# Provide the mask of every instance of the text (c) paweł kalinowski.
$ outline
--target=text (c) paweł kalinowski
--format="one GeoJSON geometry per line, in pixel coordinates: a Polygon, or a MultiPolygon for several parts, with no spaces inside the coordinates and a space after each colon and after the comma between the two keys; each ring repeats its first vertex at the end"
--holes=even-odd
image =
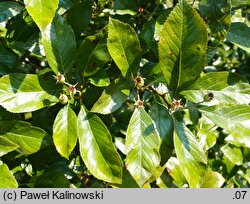
{"type": "Polygon", "coordinates": [[[92,199],[90,200],[94,199],[98,200],[99,199],[103,199],[104,195],[103,196],[103,191],[99,191],[95,190],[94,192],[80,192],[60,191],[56,191],[52,190],[54,191],[38,192],[40,193],[36,192],[20,191],[20,199],[22,200],[26,199],[30,200],[34,200],[39,199],[37,200],[52,199],[70,199],[77,199],[77,200],[81,199],[85,200],[92,199]]]}

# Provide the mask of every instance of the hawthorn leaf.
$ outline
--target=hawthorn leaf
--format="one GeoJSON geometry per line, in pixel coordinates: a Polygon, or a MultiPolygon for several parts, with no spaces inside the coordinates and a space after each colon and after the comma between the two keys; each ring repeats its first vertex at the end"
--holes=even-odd
{"type": "Polygon", "coordinates": [[[90,77],[89,76],[88,81],[90,81],[90,83],[98,87],[105,87],[109,85],[110,84],[110,80],[106,70],[102,69],[99,70],[99,71],[90,77]]]}
{"type": "Polygon", "coordinates": [[[174,117],[174,128],[175,126],[174,135],[174,143],[175,151],[183,173],[191,188],[194,188],[201,187],[202,183],[203,183],[206,167],[207,162],[207,158],[201,146],[197,141],[195,137],[191,131],[183,124],[185,123],[178,122],[174,117]]]}
{"type": "Polygon", "coordinates": [[[99,71],[110,59],[110,56],[107,50],[107,29],[106,27],[100,31],[95,35],[93,35],[86,37],[80,46],[77,53],[76,62],[76,66],[79,73],[86,77],[87,77],[92,75],[99,71]]]}
{"type": "Polygon", "coordinates": [[[227,40],[233,43],[238,46],[242,49],[248,52],[250,52],[250,43],[249,39],[250,33],[250,27],[248,27],[245,23],[235,22],[237,23],[232,23],[228,34],[227,36],[227,40]]]}
{"type": "Polygon", "coordinates": [[[68,104],[59,111],[55,119],[53,127],[53,140],[56,148],[59,153],[64,157],[68,159],[76,144],[77,140],[77,117],[75,113],[68,104]]]}
{"type": "Polygon", "coordinates": [[[43,30],[42,35],[42,44],[43,44],[46,57],[51,68],[54,72],[56,75],[59,71],[62,74],[70,73],[71,69],[74,65],[75,61],[76,49],[76,44],[75,37],[74,33],[72,29],[67,23],[64,19],[64,18],[57,14],[56,15],[51,23],[43,30]]]}
{"type": "Polygon", "coordinates": [[[0,23],[8,20],[17,15],[21,12],[23,8],[20,3],[16,2],[9,2],[5,1],[7,2],[0,2],[0,23]]]}
{"type": "Polygon", "coordinates": [[[2,164],[1,166],[0,164],[0,173],[1,171],[0,178],[0,188],[17,188],[18,186],[18,184],[14,176],[6,164],[2,164]]]}
{"type": "MultiPolygon", "coordinates": [[[[0,121],[0,138],[2,138],[9,142],[13,145],[15,145],[19,148],[15,148],[15,150],[23,154],[29,155],[34,153],[38,151],[45,144],[44,140],[47,135],[45,131],[40,128],[32,126],[31,125],[30,123],[22,121],[17,121],[14,120],[10,121],[0,121]]],[[[1,143],[2,145],[5,143],[1,143]]]]}
{"type": "Polygon", "coordinates": [[[62,90],[62,85],[56,85],[54,79],[47,79],[43,76],[38,76],[34,74],[19,74],[13,73],[15,74],[6,75],[0,78],[0,87],[1,85],[0,94],[0,105],[2,106],[10,112],[19,113],[29,112],[41,109],[41,108],[50,106],[54,105],[59,102],[59,94],[62,90]]]}
{"type": "Polygon", "coordinates": [[[219,104],[219,105],[207,107],[208,106],[203,106],[198,109],[206,116],[206,117],[212,121],[217,125],[223,128],[229,132],[234,138],[244,146],[246,147],[250,147],[250,128],[249,130],[250,122],[250,107],[249,105],[241,104],[219,104]]]}
{"type": "Polygon", "coordinates": [[[42,31],[50,24],[54,17],[58,6],[59,0],[24,0],[24,3],[26,8],[28,12],[32,17],[35,22],[38,26],[41,31],[42,31]]]}
{"type": "Polygon", "coordinates": [[[250,4],[250,0],[231,0],[232,6],[236,6],[245,5],[249,5],[250,4]]]}
{"type": "Polygon", "coordinates": [[[127,80],[123,79],[119,79],[121,80],[112,83],[105,89],[100,97],[96,102],[93,107],[92,106],[91,112],[94,112],[102,114],[109,114],[115,111],[122,106],[123,103],[127,100],[130,90],[129,91],[130,85],[127,80]]]}
{"type": "Polygon", "coordinates": [[[227,144],[223,146],[220,149],[223,153],[233,164],[238,165],[242,165],[243,163],[243,158],[242,153],[240,148],[236,147],[231,147],[231,146],[227,144]]]}
{"type": "Polygon", "coordinates": [[[80,146],[80,153],[83,160],[86,166],[91,173],[97,178],[108,182],[115,183],[121,183],[122,179],[123,163],[112,141],[112,137],[109,131],[105,125],[98,116],[94,114],[89,112],[82,106],[79,114],[77,123],[79,144],[80,146]]]}
{"type": "Polygon", "coordinates": [[[161,69],[169,86],[173,91],[175,95],[182,89],[192,83],[199,78],[201,72],[202,72],[205,61],[206,54],[207,34],[206,28],[205,24],[202,19],[196,11],[185,1],[180,1],[170,14],[162,29],[158,45],[159,45],[159,58],[161,69]]]}
{"type": "Polygon", "coordinates": [[[205,174],[204,181],[204,182],[201,187],[204,188],[221,188],[223,184],[225,181],[225,180],[221,174],[217,172],[215,172],[210,169],[208,169],[205,174]]]}
{"type": "Polygon", "coordinates": [[[125,170],[124,168],[123,172],[122,183],[120,184],[115,184],[111,186],[114,188],[139,188],[139,186],[126,168],[125,170]]]}
{"type": "Polygon", "coordinates": [[[140,43],[137,35],[133,28],[129,25],[118,20],[110,18],[109,20],[107,45],[109,53],[119,69],[120,69],[123,76],[124,77],[126,77],[133,78],[133,74],[136,74],[137,69],[138,69],[141,56],[141,52],[140,43]]]}
{"type": "Polygon", "coordinates": [[[224,72],[208,73],[202,77],[198,79],[195,83],[185,88],[186,90],[180,92],[185,98],[193,102],[198,103],[203,101],[206,94],[211,93],[214,95],[213,100],[208,104],[213,105],[221,103],[242,104],[248,104],[250,101],[250,87],[249,83],[245,83],[246,81],[240,75],[232,73],[224,72]]]}
{"type": "Polygon", "coordinates": [[[163,164],[164,165],[168,160],[172,154],[173,148],[173,122],[172,118],[169,113],[168,109],[163,105],[157,102],[156,102],[152,104],[150,108],[150,115],[154,122],[155,122],[160,138],[161,136],[162,142],[160,148],[161,160],[161,164],[163,164]]]}
{"type": "Polygon", "coordinates": [[[19,146],[14,143],[10,141],[4,137],[0,136],[0,157],[8,153],[17,149],[18,147],[19,146]]]}
{"type": "Polygon", "coordinates": [[[144,109],[138,109],[136,108],[129,122],[127,130],[125,145],[125,151],[127,155],[125,162],[127,168],[130,173],[137,183],[138,183],[141,188],[145,183],[153,174],[160,163],[160,157],[159,150],[161,141],[153,120],[151,118],[144,109]]]}
{"type": "Polygon", "coordinates": [[[207,18],[209,27],[211,31],[212,36],[220,40],[224,40],[230,27],[231,23],[231,0],[202,0],[199,4],[199,8],[201,15],[205,18],[207,18]]]}

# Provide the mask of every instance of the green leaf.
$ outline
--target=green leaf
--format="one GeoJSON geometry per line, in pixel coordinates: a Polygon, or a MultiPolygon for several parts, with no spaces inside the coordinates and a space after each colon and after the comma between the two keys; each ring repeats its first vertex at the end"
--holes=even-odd
{"type": "Polygon", "coordinates": [[[24,0],[24,3],[26,8],[28,12],[32,17],[33,19],[40,29],[42,31],[50,24],[54,17],[58,6],[59,0],[24,0]]]}
{"type": "Polygon", "coordinates": [[[249,39],[250,33],[250,27],[248,27],[245,23],[235,22],[237,23],[232,23],[228,34],[227,36],[227,40],[233,43],[238,46],[242,49],[248,51],[246,52],[250,52],[250,43],[249,39]]]}
{"type": "Polygon", "coordinates": [[[207,18],[209,26],[210,27],[212,36],[220,40],[222,40],[225,38],[230,27],[231,21],[231,1],[229,0],[202,0],[199,5],[199,9],[203,17],[207,18]]]}
{"type": "Polygon", "coordinates": [[[242,165],[243,163],[243,158],[242,153],[240,148],[236,147],[229,147],[231,146],[227,144],[220,148],[220,149],[223,153],[233,164],[238,165],[242,165]]]}
{"type": "Polygon", "coordinates": [[[0,2],[0,23],[10,19],[15,16],[19,14],[19,12],[20,14],[23,8],[20,3],[14,2],[0,2]]]}
{"type": "Polygon", "coordinates": [[[3,46],[1,46],[0,49],[0,74],[3,75],[7,74],[15,68],[17,67],[18,63],[18,55],[12,50],[3,46]]]}
{"type": "Polygon", "coordinates": [[[174,180],[173,182],[176,186],[180,188],[184,186],[187,182],[186,178],[185,177],[182,172],[182,167],[181,167],[179,162],[177,158],[173,157],[171,157],[166,164],[166,168],[168,172],[174,180]]]}
{"type": "Polygon", "coordinates": [[[250,4],[250,0],[231,0],[232,6],[236,6],[245,5],[249,5],[250,4]]]}
{"type": "Polygon", "coordinates": [[[242,83],[246,81],[240,75],[226,72],[217,72],[213,73],[209,73],[200,78],[193,84],[185,88],[186,90],[180,92],[181,95],[185,96],[185,98],[191,101],[196,103],[204,101],[204,96],[209,93],[213,93],[214,99],[208,104],[213,105],[221,103],[244,104],[248,104],[250,100],[250,85],[247,83],[242,83]]]}
{"type": "Polygon", "coordinates": [[[11,75],[6,75],[0,78],[0,86],[2,87],[0,90],[0,105],[6,109],[11,112],[17,113],[21,113],[34,111],[40,109],[44,107],[51,106],[59,102],[59,94],[62,90],[62,87],[59,85],[55,85],[55,79],[48,80],[41,76],[40,77],[36,75],[30,74],[9,74],[11,75]]]}
{"type": "Polygon", "coordinates": [[[76,47],[76,43],[74,33],[70,26],[68,25],[64,19],[64,18],[57,14],[52,22],[46,27],[42,33],[42,42],[45,51],[46,57],[51,68],[56,74],[59,72],[63,74],[64,74],[71,71],[70,69],[72,68],[75,62],[76,47]]]}
{"type": "Polygon", "coordinates": [[[122,183],[120,184],[116,184],[112,185],[112,187],[117,188],[139,188],[139,186],[131,175],[128,170],[124,169],[123,172],[122,183]]]}
{"type": "Polygon", "coordinates": [[[209,169],[209,170],[206,171],[204,179],[204,182],[201,187],[204,188],[220,188],[223,184],[225,181],[225,180],[221,174],[217,172],[215,172],[209,169]]]}
{"type": "Polygon", "coordinates": [[[0,164],[0,173],[1,171],[0,178],[0,188],[17,188],[18,186],[18,184],[15,178],[12,173],[9,169],[7,165],[6,164],[2,164],[1,166],[0,164]]]}
{"type": "Polygon", "coordinates": [[[69,105],[66,105],[59,111],[54,122],[53,129],[53,137],[54,143],[58,152],[64,157],[68,159],[70,154],[73,150],[76,144],[77,140],[77,118],[74,111],[71,109],[69,105]]]}
{"type": "Polygon", "coordinates": [[[201,107],[200,110],[203,114],[217,125],[225,129],[243,145],[247,147],[250,147],[250,137],[249,139],[250,131],[249,127],[250,121],[250,106],[248,105],[243,105],[237,104],[233,105],[225,104],[220,104],[220,105],[208,107],[201,107]]]}
{"type": "Polygon", "coordinates": [[[186,86],[193,83],[200,75],[203,69],[204,64],[206,55],[206,51],[207,35],[206,27],[203,21],[197,12],[189,5],[184,1],[180,1],[170,14],[167,20],[164,25],[160,36],[159,45],[159,58],[162,71],[170,88],[174,91],[174,95],[186,86]]]}
{"type": "Polygon", "coordinates": [[[207,159],[205,154],[202,148],[195,138],[193,134],[184,124],[179,122],[175,119],[174,120],[174,124],[175,128],[174,135],[174,141],[175,151],[183,173],[189,184],[191,188],[196,188],[201,186],[203,182],[204,178],[205,170],[205,164],[207,163],[207,159]]]}
{"type": "Polygon", "coordinates": [[[82,2],[73,6],[67,13],[67,18],[66,18],[68,23],[72,28],[77,36],[79,36],[81,33],[87,29],[91,18],[92,12],[92,2],[90,1],[86,1],[82,2]]]}
{"type": "Polygon", "coordinates": [[[15,150],[23,154],[31,154],[36,152],[46,143],[42,142],[47,135],[45,131],[37,127],[32,126],[28,123],[23,121],[16,121],[12,120],[14,121],[0,121],[0,138],[3,138],[19,147],[15,150]]]}
{"type": "Polygon", "coordinates": [[[87,112],[84,107],[81,107],[81,110],[78,116],[78,137],[80,146],[80,150],[81,156],[86,166],[91,173],[97,178],[108,182],[115,183],[122,183],[122,173],[123,163],[116,149],[114,144],[113,144],[111,135],[105,124],[101,121],[99,117],[92,113],[87,112]]]}
{"type": "Polygon", "coordinates": [[[135,74],[139,66],[141,51],[140,45],[138,37],[136,33],[131,26],[122,22],[121,21],[110,18],[109,20],[108,35],[108,40],[107,42],[108,50],[112,58],[118,67],[121,71],[122,74],[125,78],[126,76],[130,77],[134,74],[135,74]]]}
{"type": "Polygon", "coordinates": [[[0,137],[0,157],[8,153],[17,149],[18,148],[18,144],[17,146],[16,144],[1,136],[0,137]]]}
{"type": "Polygon", "coordinates": [[[173,122],[172,118],[169,113],[168,109],[164,106],[157,102],[153,104],[152,104],[150,108],[150,115],[154,122],[155,122],[160,138],[161,136],[162,142],[160,148],[161,160],[161,164],[163,164],[164,165],[168,160],[172,154],[173,148],[173,122]]]}
{"type": "Polygon", "coordinates": [[[94,105],[91,110],[91,112],[94,112],[104,114],[109,114],[115,111],[122,106],[123,103],[127,100],[129,93],[129,85],[130,87],[128,80],[124,79],[119,80],[119,81],[111,83],[103,92],[101,96],[94,105]]]}
{"type": "Polygon", "coordinates": [[[159,152],[160,144],[160,138],[156,129],[155,125],[153,121],[144,109],[138,109],[136,108],[129,122],[127,130],[125,146],[125,150],[127,154],[125,163],[128,170],[140,187],[142,187],[145,183],[153,174],[156,168],[160,163],[160,156],[159,152]]]}
{"type": "Polygon", "coordinates": [[[102,69],[100,70],[89,78],[88,81],[89,79],[90,83],[98,87],[105,87],[109,85],[110,84],[110,80],[108,75],[106,71],[107,70],[102,69]]]}
{"type": "Polygon", "coordinates": [[[93,35],[86,37],[80,46],[78,50],[77,56],[76,59],[76,65],[78,72],[79,72],[85,76],[90,76],[94,74],[99,70],[110,60],[110,56],[107,50],[107,29],[106,27],[100,31],[95,35],[93,35]]]}

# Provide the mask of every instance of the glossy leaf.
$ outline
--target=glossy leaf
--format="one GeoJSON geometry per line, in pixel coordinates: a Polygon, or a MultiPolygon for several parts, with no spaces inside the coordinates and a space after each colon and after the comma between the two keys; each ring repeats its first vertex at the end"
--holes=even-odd
{"type": "Polygon", "coordinates": [[[214,95],[213,100],[208,104],[213,105],[221,103],[242,104],[248,104],[250,100],[250,85],[247,83],[243,83],[246,81],[241,76],[236,74],[225,72],[218,72],[214,73],[208,73],[202,77],[198,79],[195,83],[190,86],[186,87],[187,90],[180,92],[181,95],[185,96],[185,98],[193,102],[197,103],[203,101],[206,94],[211,93],[214,95]]]}
{"type": "Polygon", "coordinates": [[[63,17],[56,15],[53,21],[46,27],[42,33],[42,42],[46,56],[46,57],[51,68],[55,73],[56,74],[59,72],[63,74],[70,72],[75,62],[76,47],[76,43],[74,33],[70,26],[67,24],[63,17]]]}
{"type": "Polygon", "coordinates": [[[54,17],[58,6],[59,0],[24,0],[24,3],[27,10],[32,17],[33,19],[40,29],[42,31],[50,24],[54,17]]]}
{"type": "Polygon", "coordinates": [[[249,140],[250,131],[249,127],[250,121],[250,109],[249,105],[228,105],[222,104],[220,105],[208,107],[202,107],[200,110],[203,114],[217,125],[223,128],[229,132],[231,134],[243,145],[247,147],[250,147],[250,138],[249,140]]]}
{"type": "Polygon", "coordinates": [[[181,169],[182,169],[179,162],[177,158],[173,157],[171,157],[166,164],[166,168],[169,174],[170,174],[174,181],[173,182],[176,186],[180,188],[184,186],[187,182],[187,181],[184,175],[183,174],[181,169]]]}
{"type": "Polygon", "coordinates": [[[140,187],[142,187],[145,183],[153,174],[156,168],[160,163],[160,156],[159,152],[160,144],[160,138],[153,121],[144,109],[138,109],[136,108],[129,122],[127,130],[125,146],[125,150],[127,154],[125,163],[128,170],[140,187]]]}
{"type": "Polygon", "coordinates": [[[76,144],[77,140],[77,118],[74,111],[71,109],[69,105],[66,105],[59,111],[55,119],[53,127],[53,138],[55,146],[58,152],[64,157],[68,159],[70,154],[73,150],[76,144]]]}
{"type": "Polygon", "coordinates": [[[189,5],[184,1],[180,1],[170,14],[162,29],[160,36],[159,45],[159,57],[161,69],[170,88],[174,91],[174,95],[180,90],[186,86],[193,83],[200,75],[203,69],[206,53],[207,34],[205,25],[203,21],[197,12],[189,5]]]}
{"type": "Polygon", "coordinates": [[[116,184],[112,185],[112,187],[119,188],[139,188],[139,186],[131,175],[128,170],[124,169],[123,173],[122,182],[121,184],[116,184]]]}
{"type": "Polygon", "coordinates": [[[74,31],[77,37],[78,36],[82,33],[82,32],[86,30],[90,22],[91,17],[92,13],[92,2],[90,1],[86,1],[82,2],[73,6],[67,13],[67,21],[74,31]]]}
{"type": "Polygon", "coordinates": [[[92,113],[87,112],[84,107],[81,107],[81,110],[78,116],[78,136],[81,156],[86,166],[91,173],[97,178],[108,182],[115,183],[122,183],[122,173],[123,163],[112,141],[111,135],[105,124],[101,121],[99,117],[92,113]]]}
{"type": "Polygon", "coordinates": [[[198,142],[197,141],[193,134],[184,124],[179,122],[175,119],[174,120],[174,124],[175,128],[174,133],[174,141],[175,151],[183,173],[189,184],[191,188],[196,188],[201,186],[203,182],[205,171],[205,164],[207,163],[207,159],[205,154],[202,148],[198,142]]]}
{"type": "Polygon", "coordinates": [[[108,33],[108,39],[107,44],[109,53],[119,69],[120,69],[123,76],[133,77],[132,74],[135,74],[138,68],[140,60],[141,50],[139,41],[138,37],[136,33],[131,26],[120,21],[115,19],[110,18],[109,22],[108,33]]]}
{"type": "Polygon", "coordinates": [[[0,137],[0,157],[12,151],[17,149],[18,148],[18,144],[17,146],[16,144],[1,136],[0,137]]]}
{"type": "Polygon", "coordinates": [[[20,14],[23,8],[20,3],[14,2],[9,2],[5,1],[7,2],[0,2],[0,23],[10,19],[15,16],[19,14],[19,12],[20,14]]]}
{"type": "Polygon", "coordinates": [[[150,108],[150,115],[154,122],[155,122],[160,138],[161,136],[162,142],[160,148],[161,160],[161,164],[165,164],[172,154],[173,148],[173,122],[172,118],[169,113],[168,109],[164,106],[156,102],[157,103],[152,104],[150,108]]]}
{"type": "Polygon", "coordinates": [[[123,103],[127,100],[129,93],[129,85],[127,81],[127,80],[122,79],[124,80],[120,80],[117,82],[111,83],[104,91],[101,96],[94,105],[91,110],[93,112],[95,112],[103,114],[109,114],[115,111],[122,106],[123,103]]]}
{"type": "Polygon", "coordinates": [[[231,0],[232,6],[236,6],[245,5],[249,5],[250,4],[250,0],[231,0]]]}
{"type": "Polygon", "coordinates": [[[0,188],[17,188],[18,186],[18,184],[15,178],[12,173],[9,169],[7,165],[6,164],[2,164],[1,166],[0,164],[0,173],[1,171],[0,178],[0,188]]]}
{"type": "Polygon", "coordinates": [[[207,18],[209,27],[211,30],[212,36],[220,40],[222,40],[225,38],[230,27],[231,21],[231,1],[229,0],[202,0],[199,5],[199,9],[203,17],[207,18]]]}
{"type": "Polygon", "coordinates": [[[11,70],[12,72],[14,67],[15,68],[18,64],[18,55],[12,50],[3,46],[1,46],[0,51],[0,73],[1,75],[8,74],[11,70]]]}
{"type": "Polygon", "coordinates": [[[209,169],[205,174],[204,183],[202,184],[202,188],[220,188],[223,184],[225,181],[225,180],[221,174],[217,172],[215,172],[209,169]]]}
{"type": "Polygon", "coordinates": [[[91,82],[90,83],[98,87],[105,87],[109,85],[110,85],[110,80],[107,74],[106,70],[102,69],[100,70],[96,73],[87,79],[91,82]]]}
{"type": "Polygon", "coordinates": [[[93,35],[86,37],[80,46],[78,50],[76,61],[76,66],[79,72],[85,76],[85,77],[90,76],[94,74],[99,70],[110,60],[110,56],[107,50],[107,29],[105,28],[100,31],[95,35],[93,35]]]}
{"type": "Polygon", "coordinates": [[[45,80],[42,75],[41,77],[31,74],[9,74],[11,75],[6,75],[0,78],[0,87],[1,85],[0,94],[0,105],[6,109],[11,112],[17,113],[21,113],[33,111],[46,107],[51,106],[59,102],[58,98],[59,94],[62,90],[62,88],[60,85],[56,85],[54,79],[45,80]]]}
{"type": "Polygon", "coordinates": [[[44,140],[45,136],[47,135],[45,131],[37,127],[32,126],[28,123],[23,121],[16,121],[12,120],[14,121],[0,121],[0,138],[3,138],[7,140],[18,147],[19,148],[15,148],[15,150],[23,154],[31,154],[36,152],[45,144],[43,140],[44,140]]]}
{"type": "Polygon", "coordinates": [[[231,147],[228,144],[224,145],[224,146],[220,148],[223,153],[233,164],[238,165],[242,165],[243,163],[243,159],[241,149],[237,147],[231,147]]]}
{"type": "Polygon", "coordinates": [[[232,23],[228,34],[227,36],[227,40],[233,43],[238,46],[242,49],[248,51],[246,52],[250,52],[250,44],[249,40],[250,32],[250,27],[248,27],[245,23],[235,22],[237,23],[232,23]]]}

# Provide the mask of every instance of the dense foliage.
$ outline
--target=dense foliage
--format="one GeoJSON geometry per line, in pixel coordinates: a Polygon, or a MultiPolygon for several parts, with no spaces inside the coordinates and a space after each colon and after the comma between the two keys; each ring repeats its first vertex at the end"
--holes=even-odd
{"type": "Polygon", "coordinates": [[[250,27],[250,0],[244,0],[96,0],[2,0],[0,7],[0,187],[170,187],[250,187],[250,55],[250,27]]]}

